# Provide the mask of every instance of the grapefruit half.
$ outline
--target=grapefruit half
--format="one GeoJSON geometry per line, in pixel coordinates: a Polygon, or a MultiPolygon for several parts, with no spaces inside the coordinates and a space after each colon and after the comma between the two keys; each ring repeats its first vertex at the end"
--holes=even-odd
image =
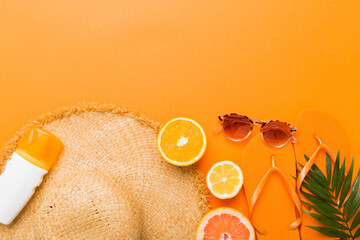
{"type": "Polygon", "coordinates": [[[218,208],[211,211],[204,216],[201,220],[198,226],[196,234],[196,240],[255,240],[255,233],[253,228],[251,224],[247,218],[243,214],[236,210],[231,208],[218,208]]]}

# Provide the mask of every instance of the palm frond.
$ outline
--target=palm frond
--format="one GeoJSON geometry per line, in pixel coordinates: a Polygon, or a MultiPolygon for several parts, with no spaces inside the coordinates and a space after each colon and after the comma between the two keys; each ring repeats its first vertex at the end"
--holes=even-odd
{"type": "MultiPolygon", "coordinates": [[[[334,166],[332,166],[330,156],[326,153],[326,173],[322,172],[319,167],[314,164],[305,179],[303,185],[303,190],[300,190],[303,195],[309,202],[302,202],[314,210],[313,211],[303,211],[323,225],[316,226],[306,226],[323,234],[339,239],[354,239],[360,236],[360,211],[358,211],[360,206],[360,193],[359,189],[360,181],[360,169],[358,172],[353,182],[352,182],[354,167],[354,159],[353,157],[349,171],[346,171],[346,156],[340,165],[340,152],[338,152],[334,166]]],[[[299,163],[297,167],[298,174],[304,166],[299,163]]],[[[304,154],[306,161],[310,161],[308,157],[304,154]]]]}

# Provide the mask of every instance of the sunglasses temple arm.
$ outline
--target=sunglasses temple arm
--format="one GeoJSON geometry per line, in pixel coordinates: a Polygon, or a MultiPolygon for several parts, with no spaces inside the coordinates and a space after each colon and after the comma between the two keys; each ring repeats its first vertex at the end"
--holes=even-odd
{"type": "Polygon", "coordinates": [[[295,144],[299,142],[298,141],[294,136],[291,136],[291,142],[295,144]]]}
{"type": "Polygon", "coordinates": [[[220,125],[219,126],[213,129],[212,131],[217,134],[218,134],[223,131],[223,127],[224,126],[220,125]]]}

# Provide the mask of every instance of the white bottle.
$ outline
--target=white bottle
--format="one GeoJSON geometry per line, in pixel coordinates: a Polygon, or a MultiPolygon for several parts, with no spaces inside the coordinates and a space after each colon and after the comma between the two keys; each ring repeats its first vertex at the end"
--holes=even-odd
{"type": "Polygon", "coordinates": [[[41,128],[34,126],[23,137],[8,163],[6,164],[4,172],[0,176],[0,223],[8,225],[13,221],[33,195],[36,187],[39,186],[42,181],[44,175],[46,174],[57,159],[63,145],[59,139],[49,132],[41,128]]]}

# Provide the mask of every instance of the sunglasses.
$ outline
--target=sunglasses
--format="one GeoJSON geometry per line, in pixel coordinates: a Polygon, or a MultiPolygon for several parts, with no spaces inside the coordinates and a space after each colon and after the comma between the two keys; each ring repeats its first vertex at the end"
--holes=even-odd
{"type": "Polygon", "coordinates": [[[249,117],[235,113],[228,114],[219,116],[220,121],[222,121],[222,125],[214,129],[214,132],[220,132],[222,129],[229,140],[236,141],[241,141],[247,138],[251,134],[254,125],[260,126],[260,130],[263,141],[269,146],[275,148],[279,148],[284,146],[291,140],[292,143],[297,143],[296,139],[293,135],[297,130],[295,127],[287,123],[276,120],[262,121],[263,120],[250,119],[249,117]]]}

